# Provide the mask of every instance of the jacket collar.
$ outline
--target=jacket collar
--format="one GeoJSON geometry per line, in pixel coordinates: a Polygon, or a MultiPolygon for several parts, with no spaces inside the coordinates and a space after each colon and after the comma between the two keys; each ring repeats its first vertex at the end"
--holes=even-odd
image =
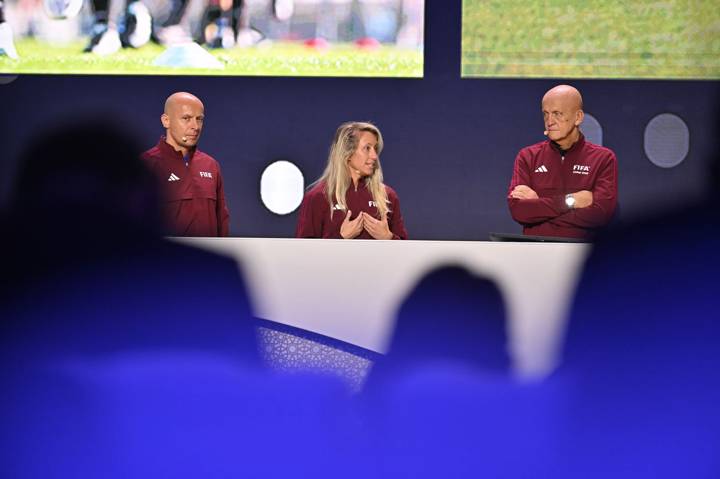
{"type": "MultiPolygon", "coordinates": [[[[171,155],[181,159],[183,158],[182,152],[175,150],[175,148],[166,141],[166,136],[162,135],[159,140],[157,146],[164,155],[171,155]]],[[[193,157],[197,149],[196,147],[193,147],[188,150],[188,157],[191,158],[193,157]]]]}
{"type": "Polygon", "coordinates": [[[549,139],[547,140],[553,149],[557,151],[562,155],[567,156],[570,152],[578,151],[582,149],[585,143],[585,138],[582,132],[580,132],[578,140],[567,150],[562,150],[557,143],[549,139]]]}

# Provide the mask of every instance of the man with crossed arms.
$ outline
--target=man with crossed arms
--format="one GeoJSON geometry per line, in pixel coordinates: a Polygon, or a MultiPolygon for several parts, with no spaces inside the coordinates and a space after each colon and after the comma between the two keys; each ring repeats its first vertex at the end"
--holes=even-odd
{"type": "Polygon", "coordinates": [[[612,150],[587,141],[579,128],[584,118],[582,97],[577,89],[568,85],[559,85],[547,91],[542,100],[542,109],[547,140],[524,148],[517,155],[507,198],[512,218],[523,226],[523,234],[566,238],[589,239],[602,227],[609,223],[616,209],[618,172],[616,156],[612,150]]]}

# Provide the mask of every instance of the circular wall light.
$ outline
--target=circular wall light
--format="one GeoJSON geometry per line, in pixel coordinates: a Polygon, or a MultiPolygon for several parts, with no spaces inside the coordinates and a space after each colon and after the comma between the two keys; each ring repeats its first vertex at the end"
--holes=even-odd
{"type": "Polygon", "coordinates": [[[261,199],[265,207],[272,212],[279,215],[286,215],[296,210],[301,203],[304,195],[304,179],[302,173],[298,167],[290,161],[280,160],[272,163],[266,167],[261,176],[260,183],[260,191],[261,199]]]}

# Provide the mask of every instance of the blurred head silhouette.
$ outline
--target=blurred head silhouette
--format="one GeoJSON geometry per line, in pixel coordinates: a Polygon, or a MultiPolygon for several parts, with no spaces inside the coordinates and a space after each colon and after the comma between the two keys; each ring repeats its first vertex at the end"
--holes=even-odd
{"type": "Polygon", "coordinates": [[[159,206],[155,180],[140,158],[141,146],[120,128],[91,118],[50,130],[39,136],[22,155],[9,221],[3,225],[8,234],[1,236],[5,248],[13,253],[6,261],[0,275],[7,287],[0,291],[0,314],[7,350],[24,357],[72,354],[100,354],[131,349],[156,348],[202,349],[238,355],[254,353],[250,304],[237,265],[233,260],[164,240],[159,233],[159,206]]]}
{"type": "Polygon", "coordinates": [[[57,234],[69,235],[115,231],[152,231],[158,224],[158,198],[152,178],[141,162],[139,155],[142,150],[135,139],[113,124],[92,117],[46,131],[27,147],[20,159],[20,167],[11,202],[11,209],[17,219],[33,228],[48,229],[57,234]]]}
{"type": "Polygon", "coordinates": [[[505,309],[501,295],[495,284],[489,280],[472,274],[462,267],[454,266],[445,266],[432,271],[420,280],[399,309],[393,340],[383,365],[395,371],[425,362],[438,361],[457,362],[485,372],[506,373],[510,366],[507,350],[507,341],[505,325],[505,309]]]}

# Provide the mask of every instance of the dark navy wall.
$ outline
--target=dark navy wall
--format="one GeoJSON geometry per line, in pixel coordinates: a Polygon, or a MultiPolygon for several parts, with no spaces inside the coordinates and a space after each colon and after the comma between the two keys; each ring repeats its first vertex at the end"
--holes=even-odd
{"type": "MultiPolygon", "coordinates": [[[[310,183],[324,168],[328,146],[337,125],[346,120],[371,120],[380,126],[387,144],[382,159],[387,183],[399,192],[408,231],[413,239],[483,240],[490,231],[519,232],[507,211],[505,196],[515,155],[521,147],[543,139],[539,102],[542,94],[559,80],[460,79],[460,44],[461,2],[427,1],[425,79],[134,77],[71,77],[25,76],[0,87],[0,133],[3,145],[0,196],[4,203],[11,185],[17,152],[41,126],[62,121],[84,112],[108,112],[151,146],[162,132],[159,121],[164,99],[175,90],[189,90],[204,100],[207,120],[200,147],[221,161],[232,218],[232,236],[281,237],[293,236],[297,213],[281,217],[267,211],[259,200],[259,177],[265,166],[275,159],[289,159],[299,166],[310,183]]],[[[705,189],[706,170],[714,140],[714,116],[720,91],[718,82],[584,80],[571,82],[583,92],[586,108],[604,127],[604,144],[615,150],[619,159],[622,213],[627,217],[690,198],[705,189]],[[649,119],[662,112],[675,113],[684,119],[690,130],[689,157],[675,169],[661,169],[648,161],[643,150],[643,131],[649,119]]]]}

